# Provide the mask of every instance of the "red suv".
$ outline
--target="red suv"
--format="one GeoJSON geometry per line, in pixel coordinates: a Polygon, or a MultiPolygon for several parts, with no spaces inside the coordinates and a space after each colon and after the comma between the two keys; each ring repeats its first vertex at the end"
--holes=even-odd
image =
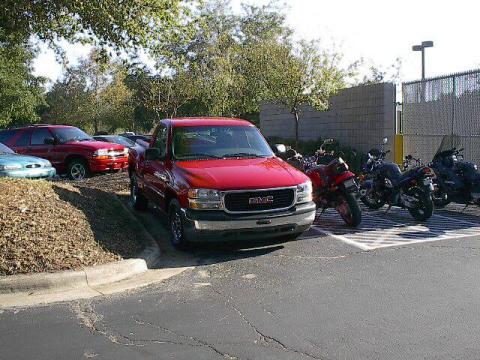
{"type": "Polygon", "coordinates": [[[128,167],[128,149],[121,145],[97,141],[77,127],[61,125],[35,125],[31,126],[0,131],[0,141],[18,153],[36,156],[49,160],[59,173],[66,173],[73,180],[80,180],[92,173],[105,172],[115,170],[122,170],[128,167]]]}

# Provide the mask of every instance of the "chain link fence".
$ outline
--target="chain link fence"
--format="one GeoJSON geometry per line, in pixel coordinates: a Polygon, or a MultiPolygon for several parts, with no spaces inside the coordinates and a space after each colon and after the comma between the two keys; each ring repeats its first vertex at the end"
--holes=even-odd
{"type": "Polygon", "coordinates": [[[445,137],[458,139],[460,146],[465,148],[465,159],[480,163],[480,70],[456,74],[402,84],[403,102],[402,124],[404,149],[404,154],[422,158],[426,162],[431,160],[445,137]]]}

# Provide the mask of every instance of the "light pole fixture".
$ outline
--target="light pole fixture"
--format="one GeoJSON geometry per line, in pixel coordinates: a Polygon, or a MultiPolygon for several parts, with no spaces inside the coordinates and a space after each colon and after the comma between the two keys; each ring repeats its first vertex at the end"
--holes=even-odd
{"type": "Polygon", "coordinates": [[[418,45],[414,45],[412,48],[413,51],[421,51],[422,55],[422,80],[426,79],[425,78],[425,48],[432,47],[433,47],[434,44],[433,41],[425,41],[418,45]]]}

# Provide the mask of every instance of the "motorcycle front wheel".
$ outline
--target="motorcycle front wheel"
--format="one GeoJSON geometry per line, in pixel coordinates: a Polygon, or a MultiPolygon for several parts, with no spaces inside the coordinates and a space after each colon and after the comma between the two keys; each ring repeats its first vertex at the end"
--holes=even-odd
{"type": "Polygon", "coordinates": [[[344,193],[343,196],[344,200],[338,205],[337,204],[336,210],[342,218],[347,225],[351,227],[357,227],[361,223],[362,219],[361,211],[357,201],[354,196],[350,193],[344,193]]]}
{"type": "Polygon", "coordinates": [[[414,208],[408,208],[408,210],[414,219],[418,221],[425,221],[429,219],[433,214],[434,209],[434,205],[431,194],[426,192],[421,189],[417,187],[410,190],[411,196],[416,198],[418,202],[418,206],[414,208]]]}
{"type": "Polygon", "coordinates": [[[384,200],[379,199],[374,196],[374,191],[375,190],[371,189],[367,191],[365,195],[361,197],[361,201],[369,208],[373,210],[377,210],[384,206],[385,204],[384,200]]]}

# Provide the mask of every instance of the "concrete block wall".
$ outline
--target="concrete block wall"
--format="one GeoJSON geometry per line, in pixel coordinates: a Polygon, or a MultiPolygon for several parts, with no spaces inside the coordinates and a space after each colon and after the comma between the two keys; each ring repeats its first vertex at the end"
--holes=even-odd
{"type": "MultiPolygon", "coordinates": [[[[384,137],[388,137],[389,143],[387,148],[391,149],[393,154],[395,129],[395,85],[391,83],[381,83],[383,84],[365,85],[344,89],[330,99],[330,111],[318,111],[308,106],[301,107],[299,118],[299,140],[315,140],[319,138],[333,138],[337,140],[343,145],[348,145],[359,151],[366,152],[373,147],[379,147],[384,137]]],[[[293,139],[295,135],[295,123],[293,115],[281,105],[272,103],[266,103],[261,106],[260,119],[260,128],[265,137],[277,136],[286,139],[293,139]]]]}

